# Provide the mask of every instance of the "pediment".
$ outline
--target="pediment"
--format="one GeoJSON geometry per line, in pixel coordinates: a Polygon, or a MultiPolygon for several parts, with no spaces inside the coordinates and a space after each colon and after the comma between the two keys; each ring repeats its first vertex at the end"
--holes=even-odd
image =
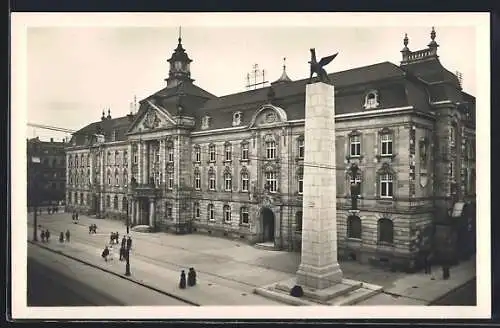
{"type": "Polygon", "coordinates": [[[274,125],[286,122],[287,118],[286,112],[282,108],[275,106],[271,105],[267,105],[260,108],[254,115],[251,122],[250,127],[256,127],[274,125]]]}
{"type": "Polygon", "coordinates": [[[131,133],[145,132],[149,132],[154,131],[158,129],[163,129],[175,126],[175,121],[166,110],[162,110],[161,108],[148,100],[146,109],[143,112],[135,121],[129,131],[131,133]]]}

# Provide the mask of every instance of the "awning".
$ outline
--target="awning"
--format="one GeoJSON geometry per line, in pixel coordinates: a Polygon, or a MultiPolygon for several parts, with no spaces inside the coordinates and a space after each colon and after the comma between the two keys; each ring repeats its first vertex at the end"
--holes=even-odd
{"type": "Polygon", "coordinates": [[[464,202],[458,202],[454,204],[451,216],[453,218],[458,218],[462,216],[463,211],[465,204],[464,202]]]}

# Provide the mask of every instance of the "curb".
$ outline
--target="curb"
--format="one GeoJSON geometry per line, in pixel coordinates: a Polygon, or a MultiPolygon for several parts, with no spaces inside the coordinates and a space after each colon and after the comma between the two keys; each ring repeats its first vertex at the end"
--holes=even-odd
{"type": "Polygon", "coordinates": [[[193,306],[201,306],[201,305],[173,294],[164,291],[146,284],[133,278],[130,278],[112,271],[93,264],[70,255],[66,254],[61,251],[54,250],[46,246],[38,244],[28,239],[28,243],[44,249],[49,251],[66,257],[78,262],[94,268],[98,269],[102,271],[132,282],[141,286],[170,297],[175,299],[186,303],[193,306]]]}
{"type": "MultiPolygon", "coordinates": [[[[442,299],[446,297],[450,294],[467,285],[477,279],[476,275],[475,277],[472,278],[468,280],[464,283],[450,290],[444,294],[437,298],[427,304],[429,306],[435,306],[435,303],[439,302],[442,299]]],[[[476,284],[476,288],[477,290],[477,286],[476,284]]],[[[477,303],[477,300],[476,301],[477,303]]]]}

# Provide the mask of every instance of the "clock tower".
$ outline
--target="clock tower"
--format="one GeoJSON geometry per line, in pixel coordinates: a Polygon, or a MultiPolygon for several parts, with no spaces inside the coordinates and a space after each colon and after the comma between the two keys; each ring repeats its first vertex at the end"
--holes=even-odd
{"type": "Polygon", "coordinates": [[[192,61],[188,56],[181,44],[181,30],[179,27],[179,35],[177,48],[174,51],[170,59],[166,60],[170,63],[169,76],[164,80],[167,81],[167,87],[174,87],[178,85],[183,82],[188,82],[190,83],[194,81],[191,77],[190,68],[190,64],[192,61]]]}

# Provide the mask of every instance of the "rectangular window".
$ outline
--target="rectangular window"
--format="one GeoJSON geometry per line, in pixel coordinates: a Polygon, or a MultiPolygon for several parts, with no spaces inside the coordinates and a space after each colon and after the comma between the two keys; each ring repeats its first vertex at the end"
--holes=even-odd
{"type": "Polygon", "coordinates": [[[359,188],[358,193],[359,191],[359,195],[361,195],[361,175],[358,174],[356,177],[352,177],[351,175],[350,181],[351,185],[354,184],[358,184],[359,188]]]}
{"type": "Polygon", "coordinates": [[[361,144],[360,137],[359,135],[355,135],[350,138],[350,155],[351,157],[355,157],[360,156],[361,151],[360,153],[361,144]]]}
{"type": "Polygon", "coordinates": [[[241,219],[241,224],[249,224],[249,215],[248,208],[244,207],[242,207],[241,212],[240,221],[241,219]]]}
{"type": "Polygon", "coordinates": [[[455,137],[456,132],[454,127],[450,127],[450,131],[449,140],[450,145],[453,146],[455,145],[455,141],[456,135],[455,137]]]}
{"type": "Polygon", "coordinates": [[[173,161],[174,163],[174,152],[173,147],[169,147],[167,148],[168,158],[168,162],[172,163],[173,161]]]}
{"type": "Polygon", "coordinates": [[[215,221],[215,216],[214,209],[213,205],[209,205],[208,213],[208,217],[209,221],[215,221]]]}
{"type": "Polygon", "coordinates": [[[216,189],[216,185],[215,174],[210,174],[209,181],[209,188],[210,190],[214,190],[216,189]]]}
{"type": "Polygon", "coordinates": [[[392,198],[393,196],[393,178],[391,174],[384,174],[380,176],[381,190],[380,196],[383,198],[392,198]]]}
{"type": "Polygon", "coordinates": [[[194,206],[194,217],[195,219],[199,219],[200,217],[200,207],[198,202],[195,202],[193,208],[194,206]]]}
{"type": "Polygon", "coordinates": [[[303,176],[300,176],[298,179],[298,194],[302,194],[303,192],[303,176]]]}
{"type": "Polygon", "coordinates": [[[225,176],[225,191],[231,191],[232,189],[232,180],[231,175],[227,174],[225,176]]]}
{"type": "Polygon", "coordinates": [[[128,166],[128,152],[126,151],[124,151],[123,158],[123,164],[124,166],[128,166]]]}
{"type": "Polygon", "coordinates": [[[304,158],[305,147],[304,138],[303,140],[302,138],[298,140],[298,158],[304,158]]]}
{"type": "Polygon", "coordinates": [[[230,145],[226,145],[225,148],[225,161],[231,161],[232,159],[232,150],[230,145]]]}
{"type": "Polygon", "coordinates": [[[209,152],[210,160],[211,162],[215,162],[216,158],[215,147],[215,145],[210,145],[209,148],[209,152]]]}
{"type": "Polygon", "coordinates": [[[381,136],[381,155],[392,155],[393,153],[393,143],[392,134],[384,134],[382,135],[381,136]]]}
{"type": "Polygon", "coordinates": [[[134,164],[137,164],[138,162],[138,157],[136,153],[134,153],[134,164]]]}
{"type": "Polygon", "coordinates": [[[195,150],[195,161],[199,163],[200,161],[201,163],[201,149],[198,147],[196,147],[195,150]]]}
{"type": "Polygon", "coordinates": [[[249,148],[248,144],[243,144],[242,146],[242,150],[241,159],[244,160],[248,160],[249,158],[249,148]]]}
{"type": "Polygon", "coordinates": [[[265,180],[270,192],[276,192],[277,190],[277,176],[276,172],[272,171],[273,172],[266,172],[265,175],[265,180]]]}
{"type": "Polygon", "coordinates": [[[230,206],[226,206],[228,205],[224,206],[224,219],[226,223],[232,222],[231,221],[231,210],[230,206]]]}
{"type": "Polygon", "coordinates": [[[267,159],[275,159],[276,157],[276,143],[273,141],[268,141],[270,142],[266,142],[266,155],[267,159]]]}
{"type": "Polygon", "coordinates": [[[171,190],[173,189],[174,181],[174,175],[171,171],[169,174],[168,172],[168,189],[171,190]]]}
{"type": "Polygon", "coordinates": [[[196,190],[200,190],[201,188],[201,178],[200,174],[196,174],[195,179],[195,188],[196,190]]]}
{"type": "Polygon", "coordinates": [[[249,188],[249,179],[248,174],[244,173],[243,175],[242,173],[242,191],[247,192],[248,192],[249,188]]]}

